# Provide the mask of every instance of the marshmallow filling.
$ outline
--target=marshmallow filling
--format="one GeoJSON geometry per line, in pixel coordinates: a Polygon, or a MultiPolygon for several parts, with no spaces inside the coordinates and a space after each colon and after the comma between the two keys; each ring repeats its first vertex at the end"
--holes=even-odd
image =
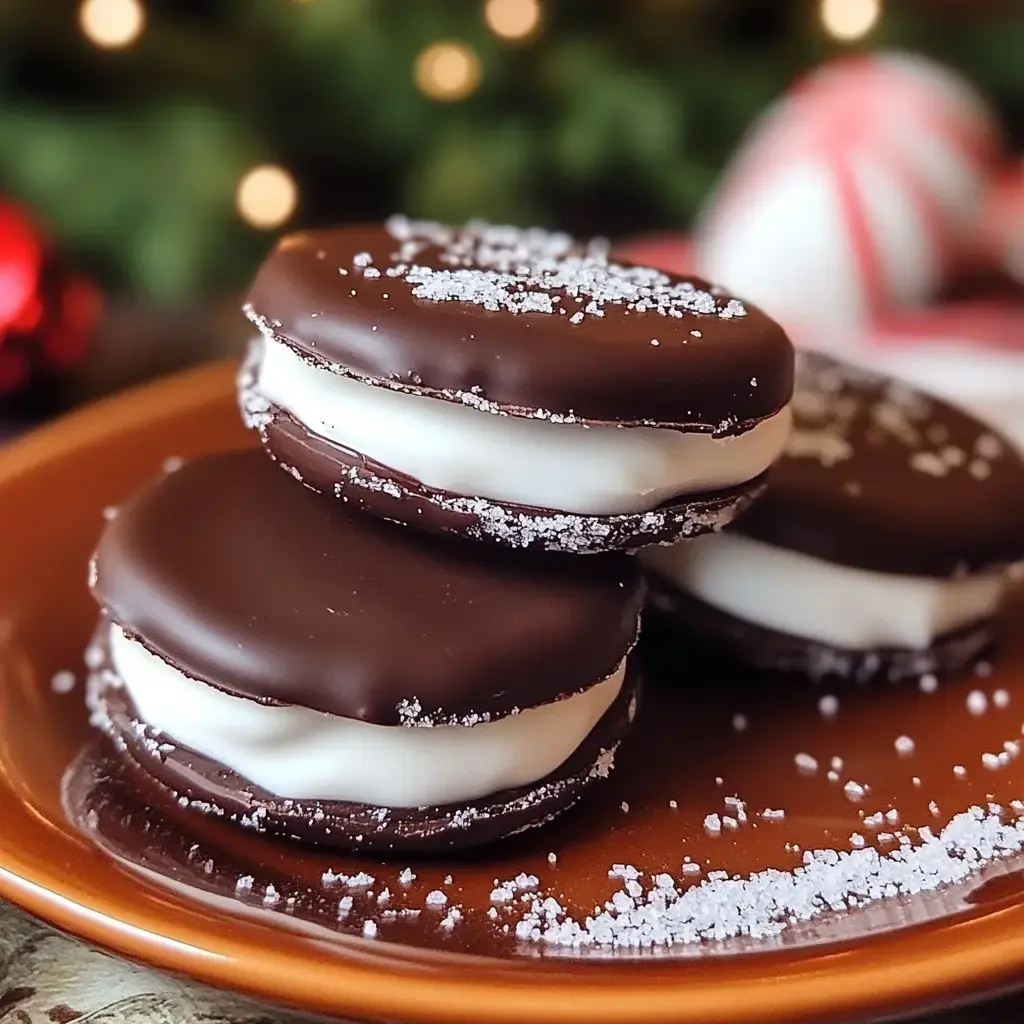
{"type": "Polygon", "coordinates": [[[872,650],[882,648],[929,649],[936,639],[959,628],[991,617],[999,608],[1006,586],[1005,574],[994,572],[942,579],[878,573],[845,566],[781,548],[734,533],[709,535],[668,547],[646,549],[640,556],[644,564],[664,579],[720,611],[763,628],[848,650],[872,650]]]}
{"type": "Polygon", "coordinates": [[[142,721],[162,735],[164,742],[177,742],[221,764],[280,798],[360,803],[395,808],[413,808],[463,803],[540,780],[564,763],[589,734],[619,694],[625,676],[625,658],[612,675],[581,693],[493,721],[469,726],[408,727],[371,724],[295,706],[269,706],[225,692],[181,672],[113,625],[109,637],[110,663],[126,689],[142,721]]]}
{"type": "Polygon", "coordinates": [[[718,438],[706,433],[642,426],[589,425],[493,414],[456,403],[366,384],[306,360],[282,342],[264,336],[256,386],[264,399],[283,409],[313,434],[363,455],[429,487],[457,495],[587,515],[642,513],[676,496],[728,489],[752,479],[767,469],[783,449],[791,420],[788,406],[740,435],[718,438]]]}

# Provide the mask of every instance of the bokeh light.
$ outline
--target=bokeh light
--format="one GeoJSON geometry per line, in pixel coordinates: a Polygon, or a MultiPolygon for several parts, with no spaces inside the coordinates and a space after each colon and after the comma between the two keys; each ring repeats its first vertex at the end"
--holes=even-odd
{"type": "Polygon", "coordinates": [[[534,34],[540,24],[542,11],[539,0],[487,0],[484,7],[484,20],[489,29],[496,35],[504,39],[517,41],[525,39],[534,34]]]}
{"type": "Polygon", "coordinates": [[[139,37],[145,26],[146,17],[145,10],[139,0],[83,0],[79,9],[79,25],[86,38],[96,46],[107,49],[115,49],[127,47],[139,37]]]}
{"type": "Polygon", "coordinates": [[[835,39],[846,42],[856,41],[866,36],[877,24],[881,16],[881,0],[822,0],[820,14],[822,24],[826,32],[835,39]]]}
{"type": "Polygon", "coordinates": [[[250,169],[240,180],[236,196],[237,209],[242,218],[253,227],[267,229],[278,227],[288,220],[294,212],[298,201],[298,190],[294,178],[283,168],[273,165],[262,165],[250,169]]]}
{"type": "Polygon", "coordinates": [[[480,82],[481,70],[479,58],[467,44],[454,41],[444,41],[427,46],[417,57],[414,68],[414,80],[420,91],[433,100],[445,102],[454,102],[465,98],[474,92],[480,82]]]}

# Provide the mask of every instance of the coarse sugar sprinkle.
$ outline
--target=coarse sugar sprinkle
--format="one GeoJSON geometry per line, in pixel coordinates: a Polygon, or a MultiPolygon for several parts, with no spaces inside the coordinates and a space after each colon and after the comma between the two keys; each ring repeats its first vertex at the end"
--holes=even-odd
{"type": "MultiPolygon", "coordinates": [[[[386,221],[389,234],[400,245],[385,273],[390,278],[404,278],[416,298],[437,302],[456,301],[514,313],[560,314],[571,301],[581,303],[567,320],[576,326],[588,316],[604,318],[607,305],[623,306],[630,311],[680,318],[689,315],[710,315],[725,320],[746,317],[746,309],[736,298],[720,297],[690,281],[676,280],[656,269],[609,262],[607,241],[599,238],[582,245],[565,234],[472,221],[455,229],[438,223],[395,216],[386,221]],[[416,256],[434,246],[441,268],[414,263],[416,256]]],[[[358,254],[353,261],[355,268],[367,268],[366,254],[358,254]]]]}
{"type": "Polygon", "coordinates": [[[844,792],[850,801],[859,801],[866,795],[866,787],[854,780],[849,780],[844,786],[844,792]]]}
{"type": "Polygon", "coordinates": [[[591,915],[578,922],[551,895],[531,894],[515,934],[521,940],[566,947],[648,948],[745,937],[760,939],[778,935],[788,927],[829,913],[859,908],[886,898],[924,893],[962,880],[986,863],[1024,850],[1024,820],[1005,821],[1000,807],[991,804],[987,809],[976,806],[956,816],[938,835],[925,826],[917,830],[917,845],[898,835],[891,838],[900,845],[883,855],[854,833],[850,851],[825,850],[805,851],[800,866],[791,871],[769,869],[743,877],[731,877],[725,872],[710,872],[702,882],[679,888],[666,874],[656,874],[648,884],[640,884],[643,874],[630,865],[615,865],[615,875],[629,882],[591,915]]]}
{"type": "Polygon", "coordinates": [[[819,699],[818,706],[820,714],[825,717],[833,717],[838,714],[839,706],[839,700],[835,695],[829,694],[825,694],[819,699]]]}
{"type": "Polygon", "coordinates": [[[66,670],[55,672],[51,680],[51,688],[54,693],[61,694],[66,694],[71,692],[75,687],[76,681],[74,673],[66,670]]]}
{"type": "Polygon", "coordinates": [[[988,707],[988,699],[985,693],[980,690],[973,690],[967,695],[966,702],[967,709],[972,715],[979,716],[985,713],[988,707]]]}
{"type": "Polygon", "coordinates": [[[894,744],[897,754],[904,757],[912,755],[915,749],[915,743],[913,739],[905,735],[901,735],[895,739],[894,744]]]}

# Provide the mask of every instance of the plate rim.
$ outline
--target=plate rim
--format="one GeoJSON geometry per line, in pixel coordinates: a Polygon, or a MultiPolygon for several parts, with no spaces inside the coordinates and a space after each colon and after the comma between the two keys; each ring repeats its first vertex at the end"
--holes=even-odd
{"type": "MultiPolygon", "coordinates": [[[[715,964],[710,958],[674,962],[679,977],[660,977],[647,964],[625,961],[588,964],[592,979],[558,969],[560,957],[547,960],[542,971],[529,969],[536,960],[497,961],[467,977],[467,962],[484,959],[442,952],[402,957],[402,947],[375,940],[315,958],[281,954],[268,947],[194,928],[180,912],[156,930],[146,914],[113,896],[96,896],[51,855],[35,865],[18,853],[18,846],[0,837],[0,896],[58,928],[134,960],[187,975],[197,981],[304,1010],[429,1024],[491,1021],[502,1024],[544,1021],[553,1024],[701,1024],[737,1018],[761,1024],[798,1024],[867,1015],[891,1017],[950,1005],[1024,985],[1024,903],[983,908],[960,917],[915,925],[848,943],[827,944],[801,956],[769,950],[715,964]],[[653,974],[635,985],[637,970],[653,974]]],[[[122,391],[63,416],[6,444],[0,452],[0,489],[45,460],[86,447],[141,422],[170,419],[224,398],[235,371],[234,360],[200,366],[122,391]]],[[[0,789],[37,835],[60,839],[9,782],[0,759],[0,789]]],[[[113,873],[123,870],[102,852],[113,873]]]]}

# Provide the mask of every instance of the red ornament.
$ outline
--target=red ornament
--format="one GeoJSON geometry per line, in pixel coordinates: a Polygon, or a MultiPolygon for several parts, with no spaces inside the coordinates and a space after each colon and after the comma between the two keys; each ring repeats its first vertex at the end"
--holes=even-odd
{"type": "Polygon", "coordinates": [[[47,241],[27,214],[14,204],[0,200],[0,398],[21,393],[38,379],[67,372],[75,367],[84,355],[101,309],[101,297],[94,285],[83,277],[70,273],[55,256],[47,241]]]}
{"type": "Polygon", "coordinates": [[[21,211],[12,206],[0,203],[0,331],[5,331],[21,323],[32,306],[32,301],[36,298],[43,262],[42,244],[33,227],[21,211]]]}

